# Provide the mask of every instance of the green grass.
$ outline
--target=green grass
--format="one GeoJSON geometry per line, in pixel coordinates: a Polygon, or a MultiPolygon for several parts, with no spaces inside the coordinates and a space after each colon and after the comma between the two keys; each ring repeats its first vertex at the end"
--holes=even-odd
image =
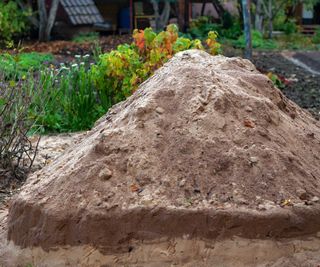
{"type": "Polygon", "coordinates": [[[33,52],[29,53],[21,53],[14,55],[8,53],[0,54],[0,73],[4,74],[4,78],[8,80],[13,79],[18,79],[26,75],[27,73],[37,71],[44,65],[50,65],[54,60],[54,56],[51,54],[45,54],[33,52]]]}
{"type": "Polygon", "coordinates": [[[72,40],[74,42],[78,43],[93,42],[97,41],[99,38],[99,33],[95,32],[90,32],[88,33],[81,33],[75,36],[72,40]]]}

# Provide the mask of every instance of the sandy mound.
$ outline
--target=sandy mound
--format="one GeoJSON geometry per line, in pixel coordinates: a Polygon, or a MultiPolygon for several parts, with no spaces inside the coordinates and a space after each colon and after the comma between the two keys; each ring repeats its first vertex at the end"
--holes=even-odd
{"type": "Polygon", "coordinates": [[[188,51],[177,55],[140,87],[138,91],[126,101],[114,107],[81,142],[70,149],[61,157],[30,178],[22,190],[11,203],[8,221],[8,238],[21,247],[38,246],[47,249],[61,245],[81,246],[87,243],[99,248],[101,252],[126,251],[133,240],[153,240],[163,237],[208,238],[222,238],[235,235],[249,238],[290,237],[320,231],[320,210],[318,202],[320,195],[320,127],[310,115],[284,97],[278,89],[248,61],[237,58],[213,57],[201,51],[188,51]]]}

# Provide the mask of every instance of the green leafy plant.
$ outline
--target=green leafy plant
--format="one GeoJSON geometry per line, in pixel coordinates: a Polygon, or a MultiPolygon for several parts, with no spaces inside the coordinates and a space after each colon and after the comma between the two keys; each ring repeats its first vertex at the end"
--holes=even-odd
{"type": "Polygon", "coordinates": [[[207,16],[202,16],[191,21],[190,26],[188,30],[188,34],[185,36],[191,38],[196,38],[202,40],[206,39],[207,36],[210,31],[214,31],[219,33],[221,36],[222,29],[222,25],[214,23],[211,22],[211,18],[207,16]]]}
{"type": "Polygon", "coordinates": [[[267,74],[268,78],[272,81],[274,85],[280,89],[286,88],[285,87],[288,83],[288,81],[283,77],[281,77],[274,73],[270,72],[268,73],[267,74]]]}
{"type": "Polygon", "coordinates": [[[320,44],[320,28],[319,26],[316,30],[316,31],[313,37],[312,38],[312,42],[315,44],[320,44]]]}
{"type": "Polygon", "coordinates": [[[298,27],[296,23],[296,20],[295,19],[291,19],[289,20],[283,24],[282,29],[284,32],[284,33],[288,35],[298,32],[298,27]]]}
{"type": "Polygon", "coordinates": [[[0,37],[3,41],[8,42],[13,38],[25,32],[28,28],[28,21],[27,19],[30,14],[31,16],[31,11],[23,11],[19,8],[17,3],[14,1],[6,1],[0,0],[0,37]]]}
{"type": "Polygon", "coordinates": [[[317,47],[313,42],[312,37],[306,36],[300,33],[293,33],[293,34],[276,37],[278,38],[276,40],[280,49],[300,50],[313,50],[317,49],[317,47]]]}
{"type": "Polygon", "coordinates": [[[234,18],[232,26],[229,28],[223,28],[219,33],[222,38],[228,38],[226,39],[236,40],[243,32],[243,27],[241,25],[239,20],[235,20],[234,18]]]}
{"type": "Polygon", "coordinates": [[[207,37],[209,32],[213,31],[218,33],[220,39],[226,39],[224,38],[236,40],[242,33],[243,28],[240,23],[240,20],[231,16],[227,11],[223,14],[222,24],[212,23],[212,18],[207,16],[198,17],[197,19],[192,20],[189,28],[187,33],[181,35],[188,38],[197,38],[204,41],[207,37]]]}
{"type": "MultiPolygon", "coordinates": [[[[264,39],[262,34],[258,31],[254,30],[253,32],[252,30],[252,46],[253,48],[266,49],[273,49],[277,48],[277,44],[274,40],[264,39]]],[[[243,48],[245,47],[245,38],[243,34],[237,39],[237,40],[233,42],[234,47],[243,48]]]]}
{"type": "MultiPolygon", "coordinates": [[[[90,129],[99,117],[106,112],[99,100],[96,88],[93,83],[91,75],[89,71],[90,65],[88,55],[83,58],[78,58],[78,62],[68,66],[64,65],[57,69],[48,68],[41,70],[38,78],[39,82],[34,85],[40,87],[47,100],[45,104],[45,108],[43,113],[36,109],[32,110],[33,117],[37,119],[42,128],[42,132],[65,132],[85,130],[90,129]]],[[[36,101],[42,101],[40,98],[36,101]]]]}

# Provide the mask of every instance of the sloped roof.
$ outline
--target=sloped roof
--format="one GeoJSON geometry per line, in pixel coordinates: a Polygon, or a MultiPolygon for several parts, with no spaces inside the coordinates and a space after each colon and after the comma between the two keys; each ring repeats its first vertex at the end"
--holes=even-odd
{"type": "Polygon", "coordinates": [[[86,25],[91,24],[102,23],[105,21],[104,20],[93,0],[61,0],[61,3],[68,16],[70,20],[73,25],[86,25]]]}

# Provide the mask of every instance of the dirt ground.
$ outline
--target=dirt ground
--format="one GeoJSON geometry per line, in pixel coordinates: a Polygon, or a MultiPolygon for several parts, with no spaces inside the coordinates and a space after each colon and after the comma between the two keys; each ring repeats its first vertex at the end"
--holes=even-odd
{"type": "Polygon", "coordinates": [[[61,41],[53,41],[44,43],[42,42],[25,43],[23,50],[25,52],[31,52],[33,51],[47,53],[51,53],[55,55],[63,55],[67,56],[74,55],[80,55],[91,54],[93,49],[98,46],[102,52],[107,52],[111,50],[116,48],[120,44],[133,42],[132,41],[131,35],[111,35],[107,36],[102,36],[99,40],[91,42],[85,42],[61,41]]]}
{"type": "Polygon", "coordinates": [[[320,70],[319,66],[320,64],[320,58],[319,53],[313,52],[315,53],[292,53],[288,54],[274,53],[258,53],[253,57],[253,62],[260,71],[265,72],[272,72],[286,79],[288,83],[285,87],[281,89],[286,96],[303,108],[308,109],[318,120],[320,117],[320,75],[313,74],[302,67],[295,64],[284,56],[297,58],[312,68],[320,70]]]}
{"type": "Polygon", "coordinates": [[[310,67],[313,71],[318,72],[320,71],[320,52],[311,51],[309,52],[299,52],[295,53],[293,57],[299,60],[303,63],[310,67]]]}

